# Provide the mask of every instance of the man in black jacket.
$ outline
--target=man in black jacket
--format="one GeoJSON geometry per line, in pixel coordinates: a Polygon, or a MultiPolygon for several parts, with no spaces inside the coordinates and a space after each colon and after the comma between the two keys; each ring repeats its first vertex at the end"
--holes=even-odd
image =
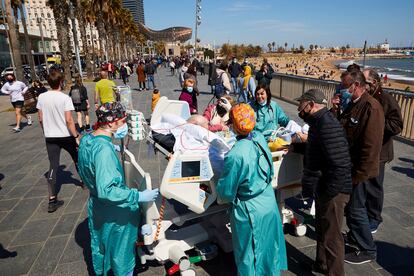
{"type": "Polygon", "coordinates": [[[380,156],[379,175],[376,177],[369,179],[370,185],[367,185],[367,199],[366,204],[370,227],[372,233],[376,233],[379,225],[382,221],[381,212],[382,212],[384,197],[383,185],[384,177],[385,164],[393,160],[394,155],[393,146],[393,137],[399,134],[403,128],[403,120],[401,114],[401,110],[398,104],[392,95],[383,91],[381,85],[381,78],[375,70],[371,69],[366,69],[363,72],[367,82],[370,88],[368,92],[382,105],[384,111],[385,121],[384,134],[380,156]]]}
{"type": "Polygon", "coordinates": [[[308,136],[305,157],[305,166],[302,181],[304,197],[316,195],[316,219],[317,255],[313,270],[330,275],[345,275],[344,268],[344,242],[341,231],[345,207],[349,200],[352,189],[351,162],[348,144],[344,130],[339,122],[326,107],[327,101],[323,93],[317,89],[311,89],[295,100],[300,102],[298,109],[300,117],[310,126],[308,136]]]}
{"type": "Polygon", "coordinates": [[[231,77],[231,83],[235,94],[238,95],[240,91],[239,90],[238,80],[239,76],[242,72],[242,68],[240,64],[237,62],[237,58],[235,57],[233,57],[233,59],[229,66],[228,67],[228,71],[231,77]]]}

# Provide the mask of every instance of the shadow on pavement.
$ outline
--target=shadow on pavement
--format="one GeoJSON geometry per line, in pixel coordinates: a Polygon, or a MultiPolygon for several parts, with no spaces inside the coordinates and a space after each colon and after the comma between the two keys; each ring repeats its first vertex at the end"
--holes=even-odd
{"type": "Polygon", "coordinates": [[[88,224],[88,218],[87,218],[79,224],[76,229],[75,234],[75,240],[78,245],[83,249],[83,254],[84,260],[87,266],[89,276],[90,275],[95,275],[95,273],[93,267],[92,259],[91,244],[90,234],[88,224]]]}
{"type": "Polygon", "coordinates": [[[401,157],[398,159],[404,162],[411,163],[412,163],[413,167],[414,165],[414,160],[412,159],[401,157]]]}
{"type": "MultiPolygon", "coordinates": [[[[57,175],[57,179],[56,188],[57,193],[59,193],[61,189],[62,185],[70,184],[74,184],[76,186],[82,186],[82,182],[80,180],[73,177],[73,173],[71,171],[67,171],[65,170],[66,166],[64,165],[60,165],[58,169],[57,175]]],[[[48,172],[45,172],[44,176],[46,179],[47,181],[47,176],[48,172]]]]}
{"type": "Polygon", "coordinates": [[[410,168],[400,167],[393,166],[395,167],[392,167],[392,170],[402,174],[404,174],[409,177],[412,178],[414,178],[414,169],[410,168]]]}
{"type": "Polygon", "coordinates": [[[412,263],[414,259],[414,248],[407,247],[403,247],[385,242],[381,241],[376,241],[377,249],[377,262],[381,267],[392,275],[401,275],[399,276],[408,275],[414,275],[414,266],[412,263]]]}
{"type": "Polygon", "coordinates": [[[2,244],[0,244],[0,259],[13,258],[17,256],[17,252],[15,251],[9,251],[4,248],[2,244]]]}

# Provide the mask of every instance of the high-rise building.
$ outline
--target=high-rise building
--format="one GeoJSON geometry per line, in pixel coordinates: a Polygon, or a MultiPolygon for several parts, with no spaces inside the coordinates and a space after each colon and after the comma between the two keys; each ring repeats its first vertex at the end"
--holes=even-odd
{"type": "MultiPolygon", "coordinates": [[[[27,26],[29,34],[40,36],[40,29],[38,20],[40,20],[43,29],[43,33],[44,37],[48,39],[45,43],[45,52],[59,52],[59,45],[57,39],[58,35],[52,9],[46,5],[46,0],[28,0],[25,5],[27,26]]],[[[88,26],[86,29],[87,41],[88,47],[84,47],[89,49],[93,44],[95,49],[99,49],[99,45],[98,34],[97,30],[93,25],[92,27],[88,26]]],[[[71,28],[69,32],[70,40],[70,44],[74,53],[74,46],[71,28]]],[[[83,47],[82,42],[79,38],[79,46],[82,52],[83,47]]],[[[78,36],[81,35],[79,29],[79,24],[76,24],[78,36]]],[[[21,25],[21,21],[19,20],[20,29],[22,29],[21,25]]],[[[69,24],[71,27],[71,22],[69,19],[69,24]]],[[[42,45],[38,47],[42,50],[42,45]]]]}
{"type": "Polygon", "coordinates": [[[123,0],[123,7],[127,9],[132,13],[134,20],[135,23],[140,23],[145,24],[144,9],[144,7],[143,0],[123,0]]]}

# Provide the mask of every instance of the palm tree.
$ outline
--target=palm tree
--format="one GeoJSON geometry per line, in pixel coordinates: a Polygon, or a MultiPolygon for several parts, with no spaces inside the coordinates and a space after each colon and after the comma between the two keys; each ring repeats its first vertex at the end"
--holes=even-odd
{"type": "Polygon", "coordinates": [[[284,43],[285,49],[286,51],[287,49],[288,43],[286,42],[284,43]]]}
{"type": "Polygon", "coordinates": [[[91,0],[90,6],[91,10],[89,11],[90,15],[94,17],[95,18],[96,26],[98,30],[99,37],[100,51],[101,51],[100,56],[105,58],[103,59],[108,59],[107,48],[107,42],[106,44],[107,34],[105,28],[104,18],[104,14],[106,16],[109,7],[108,6],[108,2],[110,1],[104,0],[91,0]]]}
{"type": "Polygon", "coordinates": [[[273,40],[272,45],[272,51],[274,51],[275,50],[275,46],[276,44],[273,40]]]}
{"type": "Polygon", "coordinates": [[[270,43],[268,43],[267,46],[269,50],[270,53],[272,49],[272,44],[270,43]]]}
{"type": "MultiPolygon", "coordinates": [[[[88,5],[90,1],[86,0],[76,0],[75,5],[75,16],[78,22],[80,37],[82,41],[83,46],[82,48],[85,59],[86,67],[87,78],[89,79],[93,79],[93,69],[92,56],[87,43],[86,27],[87,25],[86,12],[88,5]]],[[[92,44],[93,46],[92,34],[91,32],[91,38],[92,44]]]]}
{"type": "Polygon", "coordinates": [[[312,55],[313,48],[314,50],[314,45],[312,44],[309,45],[310,52],[312,55]]]}
{"type": "Polygon", "coordinates": [[[8,26],[9,37],[12,51],[11,55],[13,56],[14,63],[16,75],[17,80],[23,80],[23,72],[21,56],[19,38],[19,34],[15,24],[15,18],[13,18],[12,7],[12,5],[11,0],[5,0],[5,5],[6,19],[8,26]]]}
{"type": "Polygon", "coordinates": [[[232,49],[230,44],[226,43],[224,43],[221,48],[221,51],[222,55],[228,57],[232,55],[232,49]]]}
{"type": "MultiPolygon", "coordinates": [[[[12,6],[15,11],[19,11],[22,24],[24,32],[25,45],[27,56],[31,70],[31,73],[34,78],[36,75],[35,65],[32,53],[32,48],[33,50],[31,43],[28,33],[27,29],[26,16],[24,12],[24,8],[23,8],[25,0],[12,0],[12,6]]],[[[17,17],[17,13],[15,13],[15,18],[17,17]]]]}
{"type": "Polygon", "coordinates": [[[65,77],[66,83],[65,90],[70,86],[72,82],[70,66],[72,63],[72,52],[71,48],[69,44],[69,16],[69,0],[47,0],[47,5],[52,9],[55,20],[56,27],[58,35],[57,37],[59,45],[62,65],[64,70],[65,77]]]}

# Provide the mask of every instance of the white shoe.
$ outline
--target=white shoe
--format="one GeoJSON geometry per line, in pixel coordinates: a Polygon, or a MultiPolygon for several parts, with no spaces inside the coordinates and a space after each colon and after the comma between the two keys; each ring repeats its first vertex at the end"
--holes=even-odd
{"type": "Polygon", "coordinates": [[[28,125],[32,125],[32,120],[31,116],[27,116],[27,123],[28,125]]]}
{"type": "Polygon", "coordinates": [[[13,128],[13,131],[16,132],[16,133],[21,131],[21,129],[17,127],[13,128]]]}

